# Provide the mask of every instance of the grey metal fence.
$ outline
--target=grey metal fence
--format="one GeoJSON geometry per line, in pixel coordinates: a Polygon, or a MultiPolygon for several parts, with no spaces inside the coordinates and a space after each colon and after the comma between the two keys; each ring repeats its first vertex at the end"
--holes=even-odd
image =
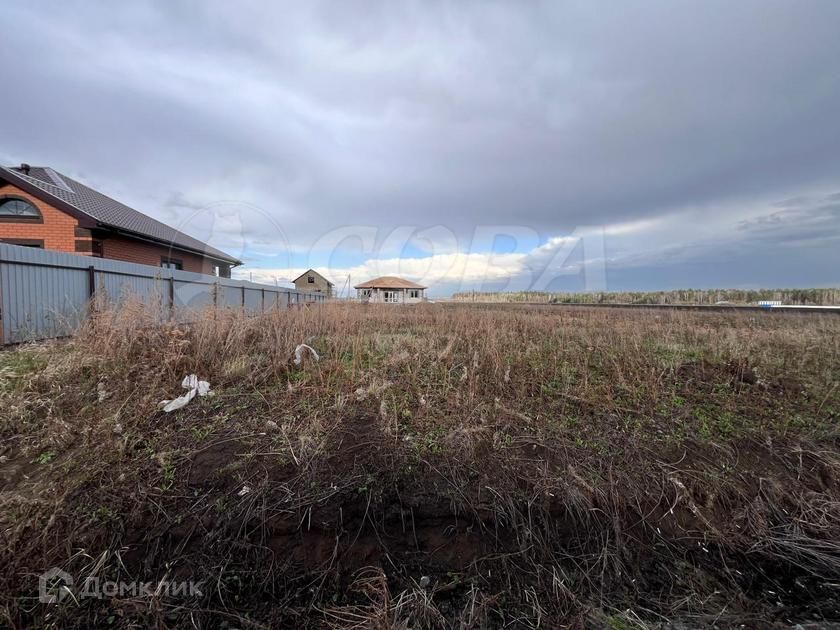
{"type": "Polygon", "coordinates": [[[116,304],[132,295],[150,304],[160,304],[162,319],[186,320],[195,309],[211,307],[222,308],[241,308],[253,313],[310,303],[321,303],[326,299],[323,295],[243,281],[113,260],[76,255],[0,243],[0,345],[68,335],[75,331],[88,311],[91,299],[116,304]]]}

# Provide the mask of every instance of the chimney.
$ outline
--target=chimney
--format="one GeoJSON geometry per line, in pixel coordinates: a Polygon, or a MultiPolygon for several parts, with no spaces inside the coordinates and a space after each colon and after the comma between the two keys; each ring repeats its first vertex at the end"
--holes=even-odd
{"type": "Polygon", "coordinates": [[[30,169],[31,168],[29,164],[25,163],[21,163],[19,170],[24,173],[22,174],[29,175],[30,169]]]}

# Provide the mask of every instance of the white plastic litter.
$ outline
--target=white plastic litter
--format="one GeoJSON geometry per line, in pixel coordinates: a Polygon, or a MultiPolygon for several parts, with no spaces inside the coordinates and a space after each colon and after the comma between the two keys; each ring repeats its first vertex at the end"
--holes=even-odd
{"type": "Polygon", "coordinates": [[[317,352],[310,346],[304,343],[297,346],[295,350],[295,354],[294,365],[300,365],[302,361],[302,355],[304,349],[309,351],[316,362],[319,361],[319,356],[317,352]]]}
{"type": "Polygon", "coordinates": [[[241,497],[246,495],[250,493],[252,491],[251,490],[250,486],[246,485],[244,485],[242,489],[236,495],[241,497]]]}
{"type": "Polygon", "coordinates": [[[187,393],[173,400],[165,400],[160,403],[163,407],[163,411],[168,413],[186,406],[196,395],[201,396],[205,396],[212,395],[209,382],[201,380],[194,374],[184,377],[182,384],[182,388],[190,390],[187,393]]]}

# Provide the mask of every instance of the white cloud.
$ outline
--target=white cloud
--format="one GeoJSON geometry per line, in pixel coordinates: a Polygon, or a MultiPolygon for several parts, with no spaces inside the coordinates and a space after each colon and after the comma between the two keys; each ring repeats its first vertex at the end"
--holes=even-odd
{"type": "MultiPolygon", "coordinates": [[[[836,195],[824,192],[779,211],[777,203],[749,204],[732,204],[713,213],[702,207],[686,208],[665,216],[595,227],[580,228],[570,235],[555,236],[528,250],[502,253],[484,252],[444,251],[453,244],[444,237],[432,245],[427,256],[401,256],[392,254],[412,239],[413,229],[395,230],[379,243],[378,255],[371,255],[360,264],[340,267],[316,266],[316,270],[332,280],[339,287],[346,286],[348,275],[352,284],[383,275],[401,276],[444,291],[480,289],[487,285],[513,290],[545,290],[559,277],[582,275],[589,289],[600,289],[590,284],[605,282],[603,272],[649,267],[715,258],[734,252],[748,252],[772,242],[778,247],[811,247],[834,243],[840,211],[836,195]]],[[[276,277],[287,282],[307,269],[246,268],[236,271],[237,277],[253,277],[256,281],[273,283],[276,277]]],[[[377,241],[375,228],[370,228],[369,244],[377,241]]],[[[515,232],[509,225],[505,232],[515,232]]]]}

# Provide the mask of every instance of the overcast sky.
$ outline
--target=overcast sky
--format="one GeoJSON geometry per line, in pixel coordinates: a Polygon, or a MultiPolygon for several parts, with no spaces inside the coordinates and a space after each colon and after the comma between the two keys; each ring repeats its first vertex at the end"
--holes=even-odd
{"type": "Polygon", "coordinates": [[[340,284],[396,273],[427,282],[437,295],[460,289],[661,289],[687,287],[827,286],[840,284],[840,2],[833,0],[661,2],[289,2],[24,2],[3,2],[0,160],[50,166],[246,260],[242,273],[267,281],[288,279],[312,265],[340,284]]]}

